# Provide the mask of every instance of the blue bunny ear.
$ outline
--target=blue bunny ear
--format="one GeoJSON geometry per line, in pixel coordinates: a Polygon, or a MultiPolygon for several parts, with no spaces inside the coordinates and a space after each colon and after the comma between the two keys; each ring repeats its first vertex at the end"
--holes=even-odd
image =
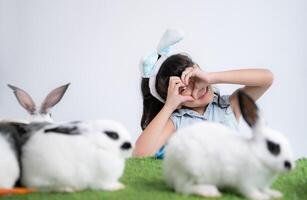
{"type": "Polygon", "coordinates": [[[151,77],[155,70],[156,72],[155,67],[161,67],[159,66],[155,66],[157,62],[158,58],[158,54],[159,55],[167,56],[171,51],[172,46],[174,45],[180,41],[184,38],[184,34],[183,31],[176,29],[168,29],[164,34],[161,39],[157,48],[157,50],[155,50],[149,54],[143,57],[140,64],[140,68],[142,76],[142,77],[147,78],[151,77]]]}
{"type": "Polygon", "coordinates": [[[172,47],[172,46],[181,41],[184,37],[184,33],[182,30],[174,29],[167,29],[163,36],[162,37],[159,43],[157,48],[157,52],[162,55],[165,55],[169,53],[172,47]]]}
{"type": "Polygon", "coordinates": [[[155,63],[157,62],[158,58],[158,54],[156,50],[155,50],[149,54],[145,56],[141,59],[140,68],[142,76],[142,77],[147,78],[149,78],[152,74],[154,70],[155,63]]]}

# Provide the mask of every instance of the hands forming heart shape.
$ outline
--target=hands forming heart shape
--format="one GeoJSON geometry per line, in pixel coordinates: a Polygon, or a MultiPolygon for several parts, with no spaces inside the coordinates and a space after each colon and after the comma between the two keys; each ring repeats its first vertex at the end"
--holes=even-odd
{"type": "Polygon", "coordinates": [[[210,84],[210,80],[208,74],[200,69],[197,65],[192,66],[194,67],[190,67],[185,70],[182,74],[181,76],[181,80],[185,86],[190,87],[192,91],[191,95],[194,99],[198,99],[202,97],[206,92],[210,84]]]}
{"type": "Polygon", "coordinates": [[[196,65],[192,66],[194,67],[189,67],[182,73],[181,77],[172,76],[170,78],[167,97],[166,102],[166,104],[171,106],[174,110],[180,108],[183,103],[189,101],[194,101],[203,97],[206,93],[209,87],[208,87],[211,83],[209,75],[210,74],[203,71],[196,65]]]}

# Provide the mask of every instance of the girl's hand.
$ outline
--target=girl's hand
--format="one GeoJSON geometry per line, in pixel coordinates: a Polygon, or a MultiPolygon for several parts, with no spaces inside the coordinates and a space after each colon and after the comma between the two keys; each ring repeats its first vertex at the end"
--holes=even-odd
{"type": "Polygon", "coordinates": [[[188,85],[190,80],[193,79],[195,79],[195,81],[200,81],[208,85],[213,83],[210,82],[212,82],[210,78],[209,73],[207,73],[201,70],[198,66],[193,66],[195,67],[190,67],[186,68],[184,72],[182,73],[181,78],[182,82],[186,85],[188,85]]]}
{"type": "Polygon", "coordinates": [[[203,71],[197,66],[193,67],[190,67],[185,70],[182,74],[181,79],[182,81],[185,85],[194,84],[192,95],[195,99],[197,99],[203,95],[206,90],[208,85],[212,84],[209,75],[210,74],[203,71]]]}
{"type": "Polygon", "coordinates": [[[165,104],[165,106],[169,106],[172,110],[175,110],[180,107],[182,103],[189,101],[194,101],[195,99],[191,96],[185,96],[180,94],[180,90],[185,89],[186,87],[184,83],[182,82],[180,78],[175,76],[171,76],[169,82],[168,90],[167,94],[167,98],[165,104]]]}

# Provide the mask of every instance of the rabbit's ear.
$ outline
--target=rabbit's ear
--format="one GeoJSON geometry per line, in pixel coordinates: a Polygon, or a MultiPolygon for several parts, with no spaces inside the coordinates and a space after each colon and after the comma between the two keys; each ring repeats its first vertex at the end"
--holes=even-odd
{"type": "Polygon", "coordinates": [[[241,112],[242,115],[244,119],[250,127],[254,127],[255,125],[259,120],[258,108],[253,99],[244,92],[241,90],[239,90],[238,93],[238,99],[241,112]]]}
{"type": "Polygon", "coordinates": [[[49,111],[47,110],[51,108],[55,105],[61,100],[67,89],[70,84],[69,82],[68,84],[61,86],[51,91],[47,96],[43,102],[41,106],[40,112],[41,114],[45,114],[49,111]]]}
{"type": "Polygon", "coordinates": [[[21,106],[27,110],[31,115],[35,113],[36,107],[34,102],[29,94],[23,90],[15,86],[8,84],[8,87],[12,89],[17,99],[21,106]]]}

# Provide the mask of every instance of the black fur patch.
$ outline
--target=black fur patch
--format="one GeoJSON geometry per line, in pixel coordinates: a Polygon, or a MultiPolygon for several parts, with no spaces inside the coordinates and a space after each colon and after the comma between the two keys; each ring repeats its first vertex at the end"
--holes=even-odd
{"type": "Polygon", "coordinates": [[[114,140],[118,140],[119,138],[119,136],[117,132],[111,131],[103,131],[107,136],[114,140]]]}
{"type": "Polygon", "coordinates": [[[21,145],[23,144],[22,139],[24,137],[27,135],[29,135],[28,132],[27,127],[28,125],[23,123],[13,122],[1,122],[0,125],[0,134],[3,135],[7,139],[11,146],[14,151],[19,154],[21,145]]]}
{"type": "Polygon", "coordinates": [[[258,108],[254,101],[251,97],[241,90],[239,90],[238,93],[238,101],[240,109],[242,116],[249,126],[252,127],[255,125],[258,119],[258,108]]]}
{"type": "Polygon", "coordinates": [[[267,150],[268,148],[269,152],[275,156],[279,155],[280,153],[280,145],[269,140],[266,140],[267,146],[267,150]]]}
{"type": "Polygon", "coordinates": [[[131,148],[132,146],[130,142],[124,142],[121,146],[120,148],[124,150],[132,149],[131,148]]]}
{"type": "Polygon", "coordinates": [[[49,133],[50,132],[63,134],[70,135],[79,135],[81,134],[77,126],[58,126],[58,127],[47,129],[44,130],[45,133],[49,133]]]}
{"type": "Polygon", "coordinates": [[[284,167],[289,170],[293,167],[292,166],[290,162],[289,161],[285,161],[284,163],[284,167]]]}
{"type": "Polygon", "coordinates": [[[24,143],[29,137],[28,129],[28,125],[23,123],[13,122],[0,122],[0,137],[5,137],[8,141],[18,160],[18,162],[20,170],[20,174],[15,184],[16,187],[21,187],[20,177],[22,176],[21,153],[21,148],[24,143]]]}

